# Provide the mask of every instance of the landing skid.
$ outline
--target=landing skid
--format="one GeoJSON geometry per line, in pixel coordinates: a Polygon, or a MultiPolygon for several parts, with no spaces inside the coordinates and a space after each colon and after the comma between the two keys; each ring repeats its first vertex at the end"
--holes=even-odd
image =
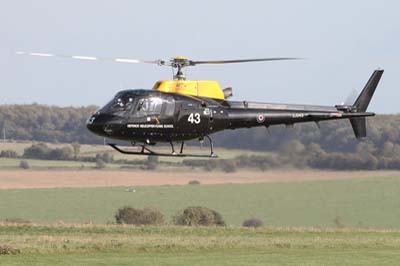
{"type": "Polygon", "coordinates": [[[150,149],[144,145],[133,145],[136,146],[141,147],[141,151],[134,151],[124,150],[119,147],[116,144],[110,143],[107,144],[117,151],[123,154],[136,155],[156,156],[165,157],[187,157],[208,158],[217,158],[218,156],[214,153],[213,148],[213,144],[211,139],[209,136],[205,136],[209,139],[211,152],[209,155],[195,154],[187,154],[183,153],[184,142],[181,143],[180,152],[178,153],[175,152],[174,146],[172,142],[170,142],[172,150],[172,153],[162,153],[154,151],[150,149]]]}

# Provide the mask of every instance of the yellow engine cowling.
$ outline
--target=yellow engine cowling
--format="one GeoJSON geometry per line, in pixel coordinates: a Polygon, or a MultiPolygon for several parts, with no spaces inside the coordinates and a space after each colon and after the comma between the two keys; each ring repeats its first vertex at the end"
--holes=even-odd
{"type": "Polygon", "coordinates": [[[185,95],[197,96],[211,98],[221,100],[225,100],[224,94],[222,90],[217,81],[203,80],[164,80],[156,82],[152,89],[168,93],[175,93],[185,95]]]}

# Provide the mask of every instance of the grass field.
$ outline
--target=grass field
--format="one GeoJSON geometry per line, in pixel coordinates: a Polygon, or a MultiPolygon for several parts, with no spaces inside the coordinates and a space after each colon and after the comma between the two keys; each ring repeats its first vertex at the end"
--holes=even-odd
{"type": "Polygon", "coordinates": [[[253,184],[236,184],[187,186],[162,186],[136,187],[136,193],[128,192],[123,187],[101,188],[19,189],[0,190],[0,219],[11,218],[21,218],[40,223],[53,223],[60,220],[70,223],[79,223],[90,222],[99,223],[114,222],[113,217],[117,209],[126,205],[137,207],[153,206],[159,208],[165,214],[167,222],[178,211],[187,206],[203,206],[213,208],[222,214],[228,225],[239,226],[243,220],[253,216],[257,216],[264,220],[267,225],[280,226],[300,226],[333,227],[340,224],[351,227],[400,228],[400,178],[390,178],[372,178],[343,180],[253,184]]]}
{"type": "Polygon", "coordinates": [[[24,226],[0,225],[0,245],[6,245],[21,252],[15,255],[0,255],[0,265],[150,265],[271,265],[397,265],[400,260],[400,231],[389,231],[349,229],[322,230],[316,229],[286,228],[264,228],[260,229],[222,228],[153,227],[107,226],[24,226]]]}
{"type": "MultiPolygon", "coordinates": [[[[134,156],[122,154],[112,149],[111,147],[102,145],[88,145],[82,144],[80,150],[80,156],[89,157],[94,157],[98,153],[108,153],[112,154],[115,160],[122,159],[143,161],[147,159],[147,156],[134,156]]],[[[221,158],[228,159],[244,154],[251,155],[265,155],[267,152],[244,150],[228,149],[216,147],[215,150],[216,154],[221,158]]],[[[17,152],[19,156],[23,156],[24,149],[30,147],[34,142],[0,142],[0,150],[13,150],[17,152]]],[[[199,146],[189,146],[185,147],[185,152],[196,154],[209,154],[209,149],[207,145],[202,148],[199,146]]],[[[183,158],[164,157],[160,157],[158,161],[165,162],[181,162],[183,158]]],[[[57,144],[51,143],[45,143],[51,148],[61,148],[67,146],[71,148],[71,144],[61,143],[57,144]]],[[[157,146],[153,149],[167,153],[171,151],[169,146],[157,146]]],[[[75,162],[68,161],[59,164],[63,167],[75,167],[75,162]]],[[[46,163],[51,161],[42,160],[44,162],[41,166],[45,166],[46,163]]],[[[13,168],[19,165],[12,164],[13,168]]],[[[4,167],[4,163],[0,165],[0,167],[4,167]]],[[[77,165],[80,167],[81,164],[77,165]]],[[[4,159],[0,159],[0,161],[4,159]]]]}
{"type": "MultiPolygon", "coordinates": [[[[27,162],[30,169],[37,170],[70,170],[95,169],[96,165],[95,162],[90,162],[51,160],[40,160],[20,158],[11,159],[7,158],[0,158],[0,169],[20,169],[20,164],[22,160],[27,162]]],[[[120,153],[108,146],[102,145],[81,145],[79,156],[96,158],[96,154],[107,153],[112,155],[115,160],[125,160],[124,164],[115,162],[105,164],[105,170],[133,169],[140,170],[144,165],[149,156],[133,156],[120,153]]],[[[178,157],[158,157],[159,162],[157,168],[161,171],[174,171],[174,172],[191,170],[190,166],[184,166],[181,162],[185,159],[190,159],[190,157],[186,158],[178,157]]],[[[257,154],[264,155],[268,152],[261,152],[253,151],[216,148],[215,151],[219,158],[230,159],[244,154],[251,155],[257,154]]],[[[30,147],[34,142],[0,142],[0,151],[5,150],[12,150],[17,152],[18,156],[22,156],[25,148],[30,147]]],[[[198,146],[187,146],[184,151],[191,154],[198,154],[209,155],[209,147],[201,148],[198,146]]],[[[61,143],[57,144],[51,143],[45,143],[51,148],[73,147],[69,144],[61,143]]],[[[156,152],[170,153],[172,149],[168,146],[155,147],[156,152]]],[[[136,148],[128,147],[124,149],[134,150],[136,148]]]]}

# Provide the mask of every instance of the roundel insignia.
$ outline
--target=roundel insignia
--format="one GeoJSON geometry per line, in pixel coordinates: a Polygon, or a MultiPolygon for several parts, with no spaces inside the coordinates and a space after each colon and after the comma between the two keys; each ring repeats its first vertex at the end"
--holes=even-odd
{"type": "Polygon", "coordinates": [[[264,122],[265,120],[265,116],[262,114],[258,114],[257,117],[257,122],[260,123],[264,122]]]}

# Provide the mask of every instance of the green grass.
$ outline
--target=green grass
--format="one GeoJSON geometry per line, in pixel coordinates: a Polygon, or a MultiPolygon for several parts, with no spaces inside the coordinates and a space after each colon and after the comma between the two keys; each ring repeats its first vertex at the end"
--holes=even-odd
{"type": "Polygon", "coordinates": [[[235,228],[140,227],[98,226],[22,226],[2,225],[0,229],[0,243],[21,251],[18,255],[0,255],[0,265],[205,265],[209,266],[216,265],[397,265],[400,260],[400,231],[360,230],[356,229],[330,230],[283,228],[263,228],[254,230],[235,228]]]}
{"type": "MultiPolygon", "coordinates": [[[[16,159],[0,158],[0,169],[18,169],[20,164],[21,160],[27,161],[31,169],[37,170],[50,169],[67,169],[71,170],[78,169],[95,169],[95,162],[66,161],[44,160],[40,160],[17,158],[16,159]]],[[[96,157],[96,154],[103,153],[108,153],[113,155],[114,160],[124,160],[135,161],[135,163],[120,164],[114,163],[110,163],[106,164],[105,169],[109,170],[126,169],[140,169],[148,158],[148,156],[135,156],[123,154],[120,153],[108,146],[100,145],[81,145],[80,152],[80,157],[96,157]]],[[[173,157],[159,157],[158,160],[162,163],[158,165],[158,171],[183,171],[192,170],[191,168],[181,164],[182,160],[191,158],[173,157]]],[[[251,155],[264,155],[268,152],[216,148],[215,151],[219,158],[230,159],[244,154],[251,155]]],[[[34,142],[25,141],[27,142],[0,142],[0,150],[15,150],[20,157],[24,154],[24,149],[30,147],[34,142]]],[[[191,154],[209,154],[209,148],[207,147],[201,148],[197,146],[185,147],[185,152],[191,154]]],[[[61,143],[45,143],[51,148],[57,148],[68,147],[72,148],[71,144],[61,143]]],[[[171,151],[169,146],[154,147],[157,152],[170,153],[171,151]]],[[[176,150],[180,147],[176,146],[176,150]]],[[[133,149],[129,147],[128,149],[133,149]]]]}
{"type": "Polygon", "coordinates": [[[135,193],[126,192],[124,188],[50,189],[0,190],[0,219],[17,217],[48,225],[24,225],[0,224],[0,246],[8,246],[22,253],[14,255],[0,255],[0,265],[196,265],[200,266],[235,265],[398,265],[400,260],[400,178],[370,178],[335,181],[317,181],[297,183],[230,185],[137,187],[135,193]],[[168,218],[178,210],[189,205],[198,205],[210,207],[222,213],[229,226],[225,228],[199,228],[164,226],[158,227],[146,226],[142,227],[107,225],[64,225],[59,221],[81,223],[91,221],[97,223],[112,221],[115,211],[124,204],[137,207],[152,206],[159,207],[168,218]],[[255,229],[237,228],[244,219],[254,215],[262,218],[269,227],[255,229]],[[347,228],[335,229],[334,219],[339,216],[347,228]],[[395,229],[368,229],[368,227],[395,229]]]}
{"type": "Polygon", "coordinates": [[[30,167],[30,168],[37,169],[61,168],[70,168],[74,169],[83,167],[86,168],[94,168],[95,164],[95,163],[78,162],[74,161],[57,161],[45,160],[23,159],[17,159],[1,158],[0,161],[0,168],[7,168],[5,169],[14,168],[19,168],[19,165],[22,160],[27,161],[30,167]]]}
{"type": "Polygon", "coordinates": [[[343,226],[355,227],[400,228],[400,178],[370,178],[360,179],[329,181],[317,181],[297,183],[269,183],[263,184],[179,186],[137,187],[135,193],[127,192],[125,187],[104,188],[38,189],[0,190],[0,219],[17,217],[41,223],[53,223],[60,220],[70,223],[78,223],[89,222],[100,223],[113,222],[115,213],[118,208],[127,205],[135,207],[153,206],[159,208],[165,214],[167,222],[179,210],[188,206],[205,206],[216,210],[222,214],[228,225],[238,226],[246,219],[253,216],[261,218],[267,225],[280,226],[299,226],[334,227],[336,217],[343,226]]]}
{"type": "MultiPolygon", "coordinates": [[[[113,155],[116,160],[120,159],[133,160],[146,160],[148,156],[139,156],[133,157],[129,155],[122,154],[112,149],[111,147],[102,145],[90,145],[82,144],[80,150],[80,155],[87,157],[95,157],[97,153],[109,153],[113,155]]],[[[233,158],[237,156],[245,154],[250,155],[264,155],[269,153],[267,152],[245,150],[229,149],[216,147],[215,150],[216,154],[221,158],[228,159],[233,158]]],[[[13,150],[17,152],[19,156],[23,156],[24,149],[30,147],[34,143],[38,142],[27,142],[0,142],[0,150],[13,150]]],[[[189,153],[200,154],[209,154],[209,149],[206,144],[202,149],[198,146],[193,146],[185,147],[185,152],[189,153]]],[[[71,144],[63,143],[45,143],[51,148],[60,148],[68,146],[68,147],[72,148],[71,144]]],[[[164,157],[160,157],[159,160],[166,162],[181,162],[183,158],[164,157]]],[[[171,150],[169,146],[155,146],[154,149],[158,151],[169,153],[171,150]]],[[[180,146],[176,146],[176,149],[180,148],[180,146]]],[[[1,163],[0,167],[2,167],[1,163]]]]}

